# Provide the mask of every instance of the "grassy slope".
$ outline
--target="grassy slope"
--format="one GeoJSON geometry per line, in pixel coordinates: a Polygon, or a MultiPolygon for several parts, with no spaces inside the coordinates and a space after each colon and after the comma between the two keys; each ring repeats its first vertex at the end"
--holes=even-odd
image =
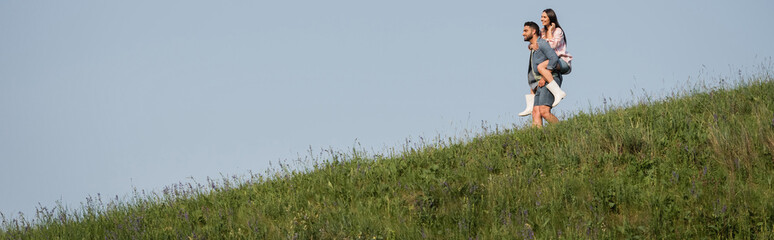
{"type": "Polygon", "coordinates": [[[24,220],[3,218],[6,231],[0,231],[0,237],[11,239],[47,238],[56,239],[208,239],[231,238],[302,239],[419,239],[423,238],[488,239],[622,238],[629,237],[683,239],[701,237],[774,238],[774,90],[774,81],[768,75],[731,90],[716,89],[620,109],[611,109],[602,114],[579,113],[561,123],[541,129],[499,130],[462,143],[452,140],[423,144],[407,144],[402,152],[389,157],[369,156],[359,151],[345,154],[333,152],[328,159],[301,172],[280,168],[269,179],[254,174],[250,180],[229,179],[197,186],[178,184],[158,193],[137,196],[130,202],[89,200],[78,210],[40,209],[37,227],[24,220]]]}

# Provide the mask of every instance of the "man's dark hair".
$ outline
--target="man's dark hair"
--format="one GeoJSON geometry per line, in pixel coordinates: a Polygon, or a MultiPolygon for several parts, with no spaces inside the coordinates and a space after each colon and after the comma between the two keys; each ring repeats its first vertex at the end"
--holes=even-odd
{"type": "Polygon", "coordinates": [[[526,22],[525,22],[524,26],[527,27],[529,27],[535,31],[536,31],[536,33],[539,37],[540,31],[540,29],[538,24],[534,22],[530,21],[526,22]]]}

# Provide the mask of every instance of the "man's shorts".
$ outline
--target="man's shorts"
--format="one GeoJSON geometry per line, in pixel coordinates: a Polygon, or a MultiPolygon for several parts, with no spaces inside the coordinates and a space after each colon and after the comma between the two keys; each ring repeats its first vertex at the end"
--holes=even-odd
{"type": "MultiPolygon", "coordinates": [[[[552,105],[554,101],[554,95],[544,86],[542,87],[538,87],[535,93],[534,102],[534,106],[552,106],[552,105]]],[[[562,84],[562,78],[556,76],[558,75],[554,74],[554,80],[560,87],[562,84]]]]}

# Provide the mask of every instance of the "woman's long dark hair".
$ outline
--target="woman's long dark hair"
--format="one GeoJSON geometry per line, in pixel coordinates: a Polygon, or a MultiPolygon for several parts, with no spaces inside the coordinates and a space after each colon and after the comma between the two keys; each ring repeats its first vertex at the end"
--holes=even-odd
{"type": "MultiPolygon", "coordinates": [[[[562,28],[563,33],[564,31],[564,30],[560,25],[557,19],[557,18],[556,14],[554,10],[550,8],[546,8],[548,9],[543,10],[543,13],[547,13],[546,14],[549,19],[549,25],[552,23],[554,23],[557,29],[558,28],[562,28]]],[[[566,37],[566,33],[565,34],[564,32],[563,37],[566,45],[567,42],[566,37]]],[[[547,26],[544,26],[543,28],[544,32],[547,32],[548,31],[547,26]]]]}

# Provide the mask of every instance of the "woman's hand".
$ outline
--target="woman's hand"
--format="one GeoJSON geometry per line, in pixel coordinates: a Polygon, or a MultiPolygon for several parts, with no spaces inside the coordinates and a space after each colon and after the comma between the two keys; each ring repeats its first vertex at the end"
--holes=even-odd
{"type": "Polygon", "coordinates": [[[553,34],[556,28],[556,24],[555,23],[551,23],[548,27],[547,25],[547,32],[544,33],[545,37],[545,39],[549,40],[553,39],[553,34]]]}
{"type": "Polygon", "coordinates": [[[542,79],[540,81],[539,79],[538,85],[539,87],[543,87],[545,85],[546,81],[542,79]]]}

